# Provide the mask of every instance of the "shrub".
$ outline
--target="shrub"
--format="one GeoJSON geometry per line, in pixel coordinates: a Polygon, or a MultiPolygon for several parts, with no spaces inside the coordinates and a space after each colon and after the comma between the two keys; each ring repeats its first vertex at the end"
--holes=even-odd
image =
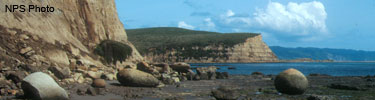
{"type": "Polygon", "coordinates": [[[103,57],[107,63],[111,63],[116,64],[117,61],[119,61],[121,62],[126,60],[132,53],[132,49],[129,45],[119,42],[111,40],[105,40],[96,46],[94,53],[98,55],[103,57]]]}

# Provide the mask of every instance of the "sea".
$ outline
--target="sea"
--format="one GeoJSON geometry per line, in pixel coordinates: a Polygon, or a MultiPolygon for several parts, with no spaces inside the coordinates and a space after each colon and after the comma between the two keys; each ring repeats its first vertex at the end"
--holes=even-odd
{"type": "Polygon", "coordinates": [[[222,72],[227,72],[231,74],[249,75],[253,72],[262,72],[263,74],[270,75],[268,74],[276,75],[285,70],[290,68],[294,68],[300,71],[304,74],[306,75],[313,74],[325,74],[333,76],[368,76],[366,75],[374,76],[375,74],[375,62],[300,62],[296,63],[190,63],[191,67],[193,68],[211,66],[215,66],[219,68],[217,71],[222,72]]]}

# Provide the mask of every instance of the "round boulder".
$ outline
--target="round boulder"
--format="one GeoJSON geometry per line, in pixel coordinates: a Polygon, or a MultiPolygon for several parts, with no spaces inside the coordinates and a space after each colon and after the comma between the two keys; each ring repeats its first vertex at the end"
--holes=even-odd
{"type": "Polygon", "coordinates": [[[117,80],[123,85],[127,86],[142,87],[157,87],[155,86],[159,85],[159,80],[157,79],[152,75],[148,73],[134,69],[127,68],[118,72],[117,76],[117,80]]]}
{"type": "Polygon", "coordinates": [[[34,73],[33,73],[24,78],[21,84],[21,86],[24,92],[26,98],[34,100],[68,100],[69,98],[67,92],[57,84],[53,78],[46,74],[41,72],[36,72],[34,73]]]}
{"type": "Polygon", "coordinates": [[[93,87],[102,88],[104,88],[106,84],[105,80],[103,79],[94,79],[93,83],[92,84],[93,87]]]}
{"type": "Polygon", "coordinates": [[[299,71],[295,69],[291,68],[282,72],[278,75],[277,75],[275,80],[274,83],[277,90],[278,91],[281,93],[292,95],[294,95],[303,94],[306,90],[308,87],[308,81],[306,77],[299,71]]]}

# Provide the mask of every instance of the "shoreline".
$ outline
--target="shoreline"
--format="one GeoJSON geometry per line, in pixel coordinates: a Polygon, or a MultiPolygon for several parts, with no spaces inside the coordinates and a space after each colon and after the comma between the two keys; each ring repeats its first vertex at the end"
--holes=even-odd
{"type": "Polygon", "coordinates": [[[375,61],[341,61],[325,62],[291,62],[285,61],[283,62],[216,62],[204,63],[206,62],[198,63],[194,62],[194,63],[187,62],[185,63],[192,64],[252,64],[267,63],[265,64],[272,63],[375,63],[375,61]]]}
{"type": "MultiPolygon", "coordinates": [[[[321,96],[333,99],[344,99],[342,100],[352,99],[373,100],[375,97],[369,96],[365,96],[374,92],[375,92],[375,88],[366,86],[373,84],[368,80],[375,80],[374,77],[365,78],[367,77],[347,77],[325,76],[307,76],[309,83],[309,87],[305,94],[299,95],[291,95],[281,94],[276,91],[273,84],[273,79],[275,75],[270,76],[254,75],[231,75],[229,79],[204,80],[194,81],[183,81],[178,84],[166,85],[165,87],[159,88],[131,87],[114,85],[119,82],[115,81],[106,81],[109,83],[106,88],[108,91],[101,95],[92,96],[88,95],[75,95],[71,97],[72,100],[87,99],[97,100],[102,99],[106,99],[121,100],[120,97],[123,99],[142,99],[155,100],[176,98],[184,100],[188,100],[192,99],[197,100],[212,100],[216,99],[212,96],[211,91],[216,89],[221,86],[225,86],[230,87],[236,91],[240,95],[238,100],[247,99],[305,99],[314,96],[321,96]],[[353,88],[352,90],[344,88],[331,87],[332,84],[341,85],[353,88]]],[[[72,89],[68,89],[69,93],[75,94],[75,90],[71,88],[72,89]]]]}

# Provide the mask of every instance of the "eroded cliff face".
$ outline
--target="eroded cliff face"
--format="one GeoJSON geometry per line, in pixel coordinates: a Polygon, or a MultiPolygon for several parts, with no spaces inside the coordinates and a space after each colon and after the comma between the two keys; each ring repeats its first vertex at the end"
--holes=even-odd
{"type": "MultiPolygon", "coordinates": [[[[17,62],[32,62],[36,59],[44,59],[51,62],[66,65],[73,63],[73,59],[77,60],[81,59],[83,63],[88,63],[91,65],[102,66],[102,65],[97,56],[93,55],[93,50],[98,43],[103,40],[115,40],[130,45],[133,49],[132,56],[125,61],[130,62],[136,62],[143,59],[138,52],[130,42],[128,42],[124,28],[118,17],[114,0],[0,0],[0,19],[1,17],[0,26],[1,38],[0,49],[4,56],[11,57],[18,60],[17,62]],[[15,12],[5,12],[6,10],[5,5],[36,5],[42,7],[48,6],[50,7],[54,7],[54,12],[37,12],[33,11],[29,12],[21,12],[16,10],[15,12]]],[[[4,63],[8,63],[3,61],[2,61],[4,63]]]]}
{"type": "Polygon", "coordinates": [[[248,38],[245,42],[241,43],[239,43],[233,46],[217,45],[211,45],[203,47],[198,47],[198,46],[190,48],[177,49],[167,50],[167,52],[163,53],[159,53],[155,50],[145,55],[145,59],[156,62],[179,62],[202,63],[211,63],[224,62],[228,63],[253,62],[276,62],[279,60],[276,56],[263,41],[261,35],[260,35],[248,38]]]}

